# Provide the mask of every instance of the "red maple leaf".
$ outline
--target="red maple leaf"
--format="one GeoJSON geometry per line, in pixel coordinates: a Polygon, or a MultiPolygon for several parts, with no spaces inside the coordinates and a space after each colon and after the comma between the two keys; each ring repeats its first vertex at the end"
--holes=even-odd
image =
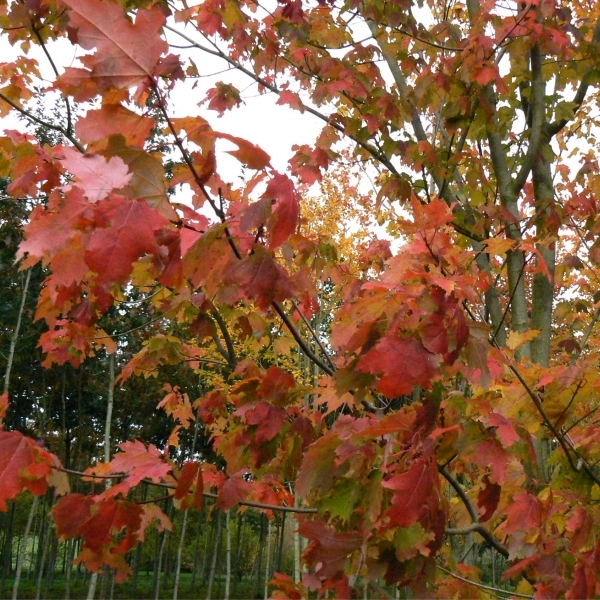
{"type": "Polygon", "coordinates": [[[349,556],[362,545],[363,537],[357,533],[351,532],[337,533],[334,529],[320,521],[305,521],[299,525],[299,533],[304,537],[312,540],[305,552],[304,557],[308,566],[316,566],[315,573],[320,579],[326,579],[334,576],[343,573],[345,564],[349,556]]]}
{"type": "Polygon", "coordinates": [[[24,261],[24,266],[31,266],[41,259],[45,260],[69,246],[70,240],[77,232],[93,223],[95,219],[93,207],[85,197],[80,189],[73,189],[63,194],[57,191],[51,194],[46,210],[39,204],[32,213],[29,222],[25,227],[25,239],[20,245],[17,254],[17,260],[28,253],[29,257],[24,261]]]}
{"type": "Polygon", "coordinates": [[[14,498],[20,493],[26,489],[37,495],[44,494],[48,486],[48,480],[54,460],[52,455],[38,446],[34,440],[26,437],[18,432],[11,432],[0,430],[0,511],[7,511],[6,501],[14,498]]]}
{"type": "Polygon", "coordinates": [[[130,181],[132,176],[129,172],[127,166],[120,157],[114,156],[107,160],[100,155],[82,154],[74,149],[66,147],[63,151],[65,156],[64,164],[68,171],[77,178],[77,185],[83,189],[87,198],[91,202],[96,202],[103,199],[114,189],[120,189],[126,186],[130,181]]]}
{"type": "Polygon", "coordinates": [[[477,505],[481,511],[480,521],[485,522],[489,520],[497,508],[500,498],[501,490],[501,486],[494,482],[490,481],[487,475],[481,480],[484,485],[478,494],[477,505]]]}
{"type": "Polygon", "coordinates": [[[128,146],[138,148],[143,148],[145,141],[150,135],[151,128],[155,126],[155,122],[152,118],[135,113],[120,104],[106,104],[97,110],[89,110],[84,117],[79,118],[75,126],[75,130],[81,142],[86,144],[107,138],[115,133],[123,135],[128,146]]]}
{"type": "Polygon", "coordinates": [[[165,478],[171,470],[170,465],[166,463],[162,454],[152,444],[147,448],[141,441],[137,440],[133,442],[124,442],[119,445],[121,451],[116,454],[112,461],[88,469],[86,473],[101,475],[125,474],[126,478],[97,496],[96,499],[110,498],[120,494],[126,495],[130,489],[136,486],[144,479],[149,479],[157,483],[165,478]]]}
{"type": "Polygon", "coordinates": [[[112,195],[103,202],[102,210],[108,224],[107,228],[99,228],[94,231],[84,258],[90,269],[98,274],[98,281],[103,284],[114,283],[125,283],[133,268],[133,262],[147,254],[159,254],[159,248],[154,232],[168,225],[168,221],[155,210],[151,209],[143,199],[131,200],[122,196],[112,195]]]}
{"type": "Polygon", "coordinates": [[[226,511],[245,499],[252,491],[252,485],[244,477],[246,472],[242,471],[237,473],[225,481],[219,493],[219,497],[216,503],[217,507],[221,510],[226,511]]]}
{"type": "Polygon", "coordinates": [[[101,92],[113,87],[123,89],[133,87],[153,75],[161,57],[168,49],[168,45],[158,34],[165,22],[165,16],[157,5],[151,10],[138,11],[135,23],[130,22],[119,5],[95,0],[62,0],[69,8],[70,25],[76,32],[74,36],[77,42],[86,50],[97,49],[97,54],[84,56],[80,60],[90,70],[68,68],[57,81],[58,85],[68,80],[73,87],[79,80],[79,85],[87,79],[94,81],[101,92]]]}
{"type": "Polygon", "coordinates": [[[181,506],[184,510],[190,507],[194,508],[198,511],[202,511],[203,501],[203,483],[202,464],[195,461],[189,461],[184,464],[181,470],[174,495],[175,500],[182,500],[181,506]]]}
{"type": "Polygon", "coordinates": [[[262,198],[275,200],[275,205],[268,223],[268,228],[269,244],[270,248],[276,248],[285,242],[291,235],[295,233],[298,225],[299,213],[299,203],[297,194],[292,181],[287,176],[276,173],[269,182],[262,198]]]}
{"type": "Polygon", "coordinates": [[[362,372],[382,375],[377,388],[381,393],[391,398],[411,393],[415,385],[429,389],[436,375],[437,357],[425,349],[420,341],[412,339],[387,336],[381,340],[358,361],[357,370],[362,372]]]}
{"type": "Polygon", "coordinates": [[[290,297],[295,291],[294,285],[285,270],[278,264],[270,253],[260,246],[256,246],[254,253],[236,264],[226,276],[226,282],[238,284],[247,297],[256,299],[257,304],[262,310],[266,310],[273,301],[280,301],[290,297]]]}

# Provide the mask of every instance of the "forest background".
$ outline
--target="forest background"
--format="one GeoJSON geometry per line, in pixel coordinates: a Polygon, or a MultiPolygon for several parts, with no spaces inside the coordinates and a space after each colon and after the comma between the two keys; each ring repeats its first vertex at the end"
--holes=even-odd
{"type": "MultiPolygon", "coordinates": [[[[35,0],[0,2],[2,36],[15,50],[14,60],[0,63],[0,115],[16,124],[0,138],[2,359],[6,361],[0,434],[1,590],[13,596],[122,595],[249,597],[594,597],[600,593],[598,379],[598,186],[597,139],[600,25],[596,2],[332,2],[213,0],[195,3],[140,0],[35,0]],[[270,142],[223,130],[219,116],[245,110],[239,78],[322,127],[311,143],[299,138],[287,167],[260,147],[270,142]],[[237,74],[204,91],[188,84],[206,75],[216,60],[237,74]],[[61,65],[56,40],[79,47],[77,63],[61,65]],[[181,115],[177,94],[195,99],[181,115]]],[[[245,120],[257,121],[249,102],[245,120]]]]}

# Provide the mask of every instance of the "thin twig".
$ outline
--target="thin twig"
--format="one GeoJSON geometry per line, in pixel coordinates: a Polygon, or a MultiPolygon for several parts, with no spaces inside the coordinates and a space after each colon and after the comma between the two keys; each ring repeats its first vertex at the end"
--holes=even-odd
{"type": "Polygon", "coordinates": [[[439,565],[436,565],[438,569],[455,578],[464,582],[468,583],[481,589],[510,596],[529,599],[533,599],[533,596],[522,594],[521,593],[504,590],[503,589],[485,585],[463,577],[456,574],[449,570],[444,568],[439,565]]]}

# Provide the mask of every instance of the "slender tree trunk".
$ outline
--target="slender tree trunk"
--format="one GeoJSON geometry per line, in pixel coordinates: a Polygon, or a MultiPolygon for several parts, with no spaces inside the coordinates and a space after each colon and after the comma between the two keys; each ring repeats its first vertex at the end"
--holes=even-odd
{"type": "Polygon", "coordinates": [[[181,532],[179,543],[177,551],[177,558],[175,571],[174,576],[173,596],[173,600],[177,600],[178,594],[178,590],[180,578],[181,561],[182,551],[185,537],[188,513],[188,510],[184,510],[181,532]]]}
{"type": "MultiPolygon", "coordinates": [[[[174,586],[173,599],[177,600],[178,587],[180,579],[181,561],[182,551],[185,539],[188,511],[187,509],[184,514],[177,554],[176,566],[174,576],[174,586]]],[[[198,418],[198,414],[196,414],[196,419],[194,423],[194,432],[190,454],[190,458],[193,458],[194,453],[197,440],[199,419],[198,418]]]]}
{"type": "Polygon", "coordinates": [[[11,509],[4,541],[3,554],[2,584],[1,588],[4,594],[5,585],[7,576],[9,576],[12,571],[12,546],[14,523],[15,502],[11,501],[11,509]]]}
{"type": "Polygon", "coordinates": [[[195,583],[199,567],[198,562],[198,553],[200,536],[201,528],[202,517],[204,513],[204,506],[202,510],[198,515],[197,527],[195,539],[194,544],[194,551],[193,558],[192,573],[191,590],[193,591],[195,588],[195,583]]]}
{"type": "Polygon", "coordinates": [[[220,543],[221,527],[221,515],[220,511],[217,511],[217,520],[215,536],[215,541],[213,549],[213,554],[211,562],[211,566],[208,581],[208,585],[206,597],[206,600],[211,600],[212,587],[214,580],[219,548],[220,543]]]}
{"type": "MultiPolygon", "coordinates": [[[[105,424],[104,439],[104,456],[105,462],[110,462],[110,443],[111,427],[114,398],[114,353],[108,356],[109,370],[109,383],[107,393],[107,408],[105,424]]],[[[98,573],[92,573],[88,590],[87,600],[93,600],[97,584],[98,573]]],[[[110,479],[105,479],[105,487],[108,488],[112,485],[110,479]]]]}
{"type": "Polygon", "coordinates": [[[50,541],[51,528],[50,528],[49,523],[46,527],[44,537],[42,552],[38,574],[36,589],[36,594],[35,599],[40,600],[42,580],[46,564],[46,560],[50,541]]]}
{"type": "Polygon", "coordinates": [[[25,558],[29,536],[31,526],[35,512],[36,511],[39,497],[38,496],[34,496],[32,504],[29,513],[23,538],[23,542],[17,559],[16,572],[13,587],[12,600],[16,600],[18,596],[18,591],[22,569],[25,558]]]}
{"type": "Polygon", "coordinates": [[[72,539],[72,538],[68,540],[67,545],[68,550],[67,553],[67,561],[65,567],[65,591],[64,600],[70,600],[70,593],[71,579],[73,563],[75,546],[76,546],[76,540],[72,539]]]}
{"type": "Polygon", "coordinates": [[[229,600],[230,593],[231,571],[231,536],[230,513],[229,509],[226,513],[226,572],[225,587],[224,600],[229,600]]]}
{"type": "Polygon", "coordinates": [[[43,597],[48,598],[51,585],[55,574],[56,562],[58,554],[58,539],[54,536],[52,527],[50,528],[51,536],[51,540],[50,553],[49,553],[45,579],[43,597]]]}
{"type": "MultiPolygon", "coordinates": [[[[301,537],[296,527],[293,534],[294,550],[294,582],[299,583],[301,579],[301,556],[302,552],[301,543],[301,537]]],[[[299,498],[296,492],[294,494],[294,506],[298,507],[300,505],[299,498]]]]}
{"type": "Polygon", "coordinates": [[[3,393],[7,393],[9,390],[9,386],[10,378],[16,345],[19,333],[27,295],[31,274],[31,269],[28,268],[23,287],[20,306],[15,327],[11,336],[9,351],[3,386],[3,393]]]}
{"type": "Polygon", "coordinates": [[[282,566],[282,561],[284,538],[286,517],[286,513],[284,511],[281,517],[281,524],[279,534],[279,542],[277,560],[277,566],[276,568],[278,572],[281,572],[282,566]]]}
{"type": "Polygon", "coordinates": [[[245,513],[242,515],[238,515],[237,540],[236,544],[237,548],[234,571],[235,575],[234,584],[234,594],[237,589],[238,584],[241,580],[242,576],[241,569],[241,560],[243,541],[243,537],[245,525],[245,513]]]}
{"type": "Polygon", "coordinates": [[[268,600],[268,584],[271,578],[270,576],[271,558],[271,549],[272,527],[272,523],[271,519],[268,519],[267,532],[267,542],[265,575],[264,590],[264,600],[268,600]]]}
{"type": "Polygon", "coordinates": [[[260,518],[260,528],[258,550],[256,569],[256,577],[253,582],[252,593],[252,597],[256,598],[259,592],[260,588],[260,581],[262,573],[262,560],[264,545],[265,530],[264,525],[264,521],[265,515],[261,513],[260,518]]]}
{"type": "Polygon", "coordinates": [[[159,596],[160,587],[161,579],[162,559],[165,546],[167,541],[168,532],[164,530],[162,539],[158,556],[158,560],[156,569],[155,582],[154,599],[158,600],[159,596]]]}

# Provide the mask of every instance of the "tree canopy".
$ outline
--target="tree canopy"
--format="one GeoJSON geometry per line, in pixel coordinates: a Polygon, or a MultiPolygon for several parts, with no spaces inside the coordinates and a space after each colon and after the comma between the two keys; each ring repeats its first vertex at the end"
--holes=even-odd
{"type": "Polygon", "coordinates": [[[46,367],[69,364],[78,369],[93,355],[113,354],[119,366],[114,387],[154,377],[141,419],[151,422],[156,411],[170,416],[168,435],[153,434],[152,424],[138,423],[111,458],[99,452],[83,472],[65,468],[65,447],[37,443],[17,417],[22,398],[10,396],[8,366],[0,435],[0,511],[24,489],[38,495],[55,485],[54,519],[60,539],[84,538],[79,560],[91,571],[109,567],[124,579],[131,570],[126,558],[150,527],[169,527],[169,519],[155,503],[138,502],[132,493],[143,481],[167,488],[179,509],[201,509],[204,495],[216,494],[221,511],[240,504],[295,512],[299,534],[307,539],[302,582],[278,574],[272,583],[274,597],[304,597],[313,590],[345,599],[369,584],[411,588],[416,596],[471,596],[485,589],[468,558],[468,542],[506,559],[503,577],[522,596],[582,598],[600,594],[600,459],[598,338],[600,243],[598,149],[600,23],[597,3],[527,1],[239,0],[39,0],[28,2],[0,0],[1,36],[17,50],[17,59],[0,64],[0,116],[19,115],[22,125],[0,136],[0,174],[7,182],[5,195],[19,217],[1,214],[3,230],[15,229],[20,270],[35,269],[39,291],[35,319],[44,324],[39,340],[46,367]],[[306,120],[321,120],[323,129],[312,144],[297,144],[286,172],[275,171],[260,141],[218,129],[220,114],[244,110],[244,90],[227,77],[194,99],[194,109],[184,117],[172,110],[176,97],[217,61],[306,120]],[[132,298],[143,299],[150,325],[133,354],[116,334],[132,298]],[[78,62],[65,66],[53,50],[56,39],[79,47],[78,62]],[[205,446],[191,457],[179,442],[199,424],[205,446]],[[69,488],[84,472],[87,479],[113,483],[74,493],[69,488]],[[43,94],[60,95],[53,117],[38,102],[43,94]],[[239,173],[219,168],[223,151],[240,161],[239,173]],[[38,59],[47,63],[53,79],[41,79],[38,59]]]}

